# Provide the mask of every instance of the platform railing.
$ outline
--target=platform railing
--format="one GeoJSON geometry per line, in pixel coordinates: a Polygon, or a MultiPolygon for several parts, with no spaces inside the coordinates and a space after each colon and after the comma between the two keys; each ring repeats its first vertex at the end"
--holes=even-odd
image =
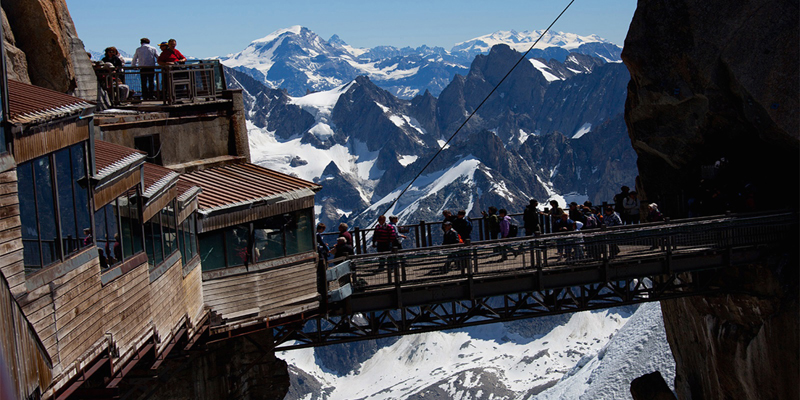
{"type": "Polygon", "coordinates": [[[184,64],[150,67],[126,66],[121,70],[112,67],[108,67],[102,63],[96,63],[94,67],[98,82],[99,88],[107,97],[111,106],[134,105],[149,101],[155,101],[168,105],[216,100],[226,88],[222,67],[219,60],[187,60],[184,64]],[[152,80],[152,90],[149,84],[152,80]]]}

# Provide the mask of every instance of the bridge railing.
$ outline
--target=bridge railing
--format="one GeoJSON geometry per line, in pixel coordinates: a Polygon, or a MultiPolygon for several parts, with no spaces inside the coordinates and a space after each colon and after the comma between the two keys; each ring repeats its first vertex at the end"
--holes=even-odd
{"type": "Polygon", "coordinates": [[[671,258],[685,254],[728,251],[736,247],[766,245],[780,242],[792,226],[797,226],[796,214],[786,214],[733,217],[700,218],[676,223],[656,223],[576,233],[560,233],[538,237],[514,238],[480,242],[469,245],[438,246],[422,249],[410,249],[387,253],[354,256],[350,258],[346,276],[354,292],[364,291],[395,286],[483,276],[502,273],[517,273],[525,270],[544,272],[556,269],[606,268],[610,265],[628,263],[638,258],[663,258],[668,266],[671,258]]]}
{"type": "MultiPolygon", "coordinates": [[[[442,241],[442,221],[426,221],[422,220],[416,224],[399,225],[400,233],[406,236],[401,242],[402,248],[426,248],[441,245],[442,241]]],[[[375,252],[371,245],[371,240],[374,228],[353,227],[350,231],[353,237],[355,254],[366,254],[375,252]]],[[[470,239],[471,243],[490,240],[486,218],[481,217],[475,218],[469,217],[473,227],[470,239]]],[[[552,219],[550,215],[538,214],[540,230],[542,234],[552,234],[552,219]]],[[[522,238],[525,234],[523,223],[522,213],[507,214],[512,218],[512,223],[519,227],[517,238],[522,238]]],[[[338,233],[334,232],[323,233],[323,238],[331,247],[335,244],[338,233]]],[[[613,208],[614,204],[602,203],[602,209],[609,205],[613,208]]]]}

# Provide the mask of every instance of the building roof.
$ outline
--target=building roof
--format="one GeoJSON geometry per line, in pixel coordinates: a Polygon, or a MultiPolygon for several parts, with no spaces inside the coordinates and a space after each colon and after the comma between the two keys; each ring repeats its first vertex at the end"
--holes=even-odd
{"type": "Polygon", "coordinates": [[[95,165],[96,169],[95,178],[101,180],[120,171],[128,169],[143,163],[147,154],[138,150],[100,140],[95,140],[94,144],[95,148],[95,165]]]}
{"type": "Polygon", "coordinates": [[[200,211],[206,213],[227,209],[249,204],[300,198],[314,195],[322,187],[314,183],[280,173],[249,163],[239,163],[191,172],[181,177],[187,181],[202,188],[202,192],[199,197],[199,203],[200,211]]]}
{"type": "Polygon", "coordinates": [[[143,194],[145,198],[150,198],[156,195],[172,185],[177,179],[179,175],[175,172],[167,168],[151,163],[144,163],[143,174],[144,186],[144,190],[143,194]]]}
{"type": "Polygon", "coordinates": [[[12,123],[24,124],[40,122],[80,113],[87,109],[93,108],[94,105],[82,99],[52,90],[8,79],[9,105],[9,113],[8,120],[12,123]]]}
{"type": "Polygon", "coordinates": [[[178,179],[176,186],[177,190],[177,195],[178,201],[182,203],[190,200],[199,194],[201,191],[200,187],[191,183],[192,182],[187,181],[182,174],[178,179]]]}

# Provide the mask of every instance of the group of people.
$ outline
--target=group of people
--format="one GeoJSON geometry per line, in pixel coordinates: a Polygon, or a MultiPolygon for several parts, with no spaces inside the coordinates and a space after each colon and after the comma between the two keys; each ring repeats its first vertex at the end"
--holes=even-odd
{"type": "MultiPolygon", "coordinates": [[[[178,42],[174,39],[159,43],[159,50],[151,45],[149,38],[140,38],[140,46],[136,50],[131,61],[131,66],[140,68],[140,75],[142,100],[149,100],[156,99],[157,89],[155,82],[155,70],[156,66],[165,67],[186,62],[186,58],[176,47],[178,42]]],[[[116,47],[111,46],[104,50],[104,56],[100,62],[100,66],[116,73],[110,76],[113,81],[109,82],[118,88],[121,102],[127,100],[131,88],[126,84],[124,72],[125,62],[116,47]]]]}

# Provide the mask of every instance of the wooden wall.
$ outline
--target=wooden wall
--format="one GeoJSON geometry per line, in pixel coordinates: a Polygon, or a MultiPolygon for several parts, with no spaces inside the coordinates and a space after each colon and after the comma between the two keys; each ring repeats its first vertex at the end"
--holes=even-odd
{"type": "Polygon", "coordinates": [[[25,292],[25,279],[23,257],[23,249],[21,237],[21,225],[19,203],[17,192],[17,179],[16,168],[0,174],[0,270],[7,280],[12,294],[16,297],[25,292]]]}
{"type": "Polygon", "coordinates": [[[203,292],[206,303],[212,311],[220,315],[226,324],[235,323],[242,319],[255,318],[275,318],[295,314],[309,309],[318,308],[319,304],[317,289],[316,266],[314,255],[312,252],[306,259],[293,265],[277,266],[255,272],[203,281],[203,292]]]}

